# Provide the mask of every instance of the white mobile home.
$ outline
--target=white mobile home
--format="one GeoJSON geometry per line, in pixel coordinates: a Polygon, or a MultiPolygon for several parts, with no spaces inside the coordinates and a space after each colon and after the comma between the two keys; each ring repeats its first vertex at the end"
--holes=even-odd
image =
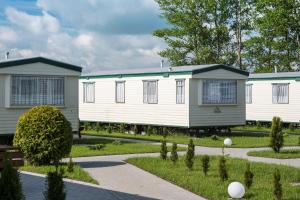
{"type": "Polygon", "coordinates": [[[299,122],[300,118],[300,72],[281,72],[279,73],[264,73],[250,74],[249,79],[246,85],[246,117],[247,121],[272,121],[273,116],[277,116],[281,117],[284,122],[299,122]]]}
{"type": "Polygon", "coordinates": [[[0,134],[14,134],[15,132],[16,124],[20,115],[33,106],[40,105],[51,105],[59,107],[69,121],[71,122],[73,131],[78,131],[79,122],[78,117],[78,79],[81,73],[81,67],[41,57],[36,57],[30,58],[0,61],[0,134]]]}
{"type": "Polygon", "coordinates": [[[222,126],[220,127],[228,126],[241,125],[245,124],[246,107],[245,102],[245,83],[248,77],[248,72],[243,71],[223,65],[199,65],[195,66],[187,66],[168,68],[160,68],[129,70],[112,71],[86,75],[81,76],[79,83],[79,117],[81,121],[115,123],[121,123],[178,127],[188,128],[195,127],[222,126]]]}

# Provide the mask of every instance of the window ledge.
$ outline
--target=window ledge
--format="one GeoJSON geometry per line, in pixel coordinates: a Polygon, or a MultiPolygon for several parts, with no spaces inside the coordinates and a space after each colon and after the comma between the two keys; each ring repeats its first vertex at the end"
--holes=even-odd
{"type": "MultiPolygon", "coordinates": [[[[43,106],[41,105],[33,105],[31,106],[8,106],[5,108],[10,109],[25,109],[34,107],[39,106],[43,106]]],[[[59,108],[66,108],[66,106],[64,105],[59,105],[61,106],[55,105],[49,105],[47,106],[51,106],[59,108]]]]}

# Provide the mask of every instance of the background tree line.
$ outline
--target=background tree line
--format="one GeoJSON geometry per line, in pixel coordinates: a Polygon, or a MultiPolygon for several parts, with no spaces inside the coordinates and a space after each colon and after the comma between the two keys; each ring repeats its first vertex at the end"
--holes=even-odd
{"type": "Polygon", "coordinates": [[[163,57],[167,58],[170,62],[172,66],[191,64],[208,64],[215,63],[231,65],[244,70],[253,70],[257,72],[272,72],[276,66],[279,71],[300,71],[300,0],[156,0],[162,12],[161,16],[169,23],[168,27],[156,30],[153,35],[163,39],[169,47],[158,53],[163,57]]]}

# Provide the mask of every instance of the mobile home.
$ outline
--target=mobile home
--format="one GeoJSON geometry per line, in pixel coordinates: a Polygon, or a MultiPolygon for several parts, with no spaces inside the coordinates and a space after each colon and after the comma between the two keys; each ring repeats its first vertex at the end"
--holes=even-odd
{"type": "Polygon", "coordinates": [[[117,123],[163,126],[188,128],[199,127],[222,127],[240,125],[245,124],[246,109],[245,100],[245,83],[248,77],[248,72],[243,71],[224,65],[198,65],[196,66],[186,66],[166,68],[137,69],[129,70],[109,71],[98,73],[84,75],[80,77],[79,86],[79,117],[81,121],[94,122],[117,123]]]}
{"type": "Polygon", "coordinates": [[[32,58],[29,58],[13,60],[5,60],[0,62],[0,134],[15,134],[16,124],[20,115],[33,106],[40,105],[52,105],[58,107],[63,112],[67,119],[71,122],[73,131],[77,131],[79,126],[78,109],[78,79],[81,73],[81,67],[41,57],[36,57],[32,58]]]}
{"type": "Polygon", "coordinates": [[[300,72],[282,72],[278,73],[264,73],[250,74],[249,79],[246,84],[246,117],[247,121],[265,121],[267,122],[272,121],[273,116],[281,117],[284,122],[299,122],[300,118],[300,72]]]}

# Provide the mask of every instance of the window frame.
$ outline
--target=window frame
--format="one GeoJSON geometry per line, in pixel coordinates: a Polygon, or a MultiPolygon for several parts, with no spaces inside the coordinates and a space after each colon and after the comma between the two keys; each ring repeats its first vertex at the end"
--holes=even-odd
{"type": "MultiPolygon", "coordinates": [[[[6,87],[8,86],[8,93],[5,94],[9,96],[8,97],[5,101],[6,102],[5,104],[7,108],[27,108],[35,106],[44,105],[48,105],[58,107],[65,107],[66,97],[66,81],[65,76],[57,75],[46,75],[28,74],[13,74],[8,76],[8,84],[6,87]],[[50,79],[61,79],[63,84],[62,89],[61,87],[63,97],[62,99],[62,103],[60,104],[47,104],[49,103],[44,104],[38,103],[26,104],[17,104],[13,103],[13,82],[15,77],[25,77],[36,78],[37,81],[36,96],[40,96],[41,95],[38,91],[40,91],[40,81],[43,79],[47,80],[50,79]]],[[[37,101],[41,102],[40,101],[40,97],[39,98],[37,101]]],[[[48,90],[48,86],[47,84],[47,88],[48,90]]],[[[46,97],[48,94],[47,92],[46,97]]]]}
{"type": "Polygon", "coordinates": [[[142,81],[143,85],[143,103],[146,104],[158,104],[158,80],[144,80],[142,81]],[[156,101],[154,102],[149,102],[148,87],[148,83],[150,82],[155,82],[156,84],[156,101]],[[145,93],[145,89],[144,84],[147,83],[147,101],[145,101],[145,95],[144,97],[145,93]]]}
{"type": "Polygon", "coordinates": [[[126,97],[126,91],[125,87],[126,89],[125,82],[126,81],[115,81],[115,103],[125,103],[126,99],[125,101],[126,97]],[[123,89],[124,87],[124,94],[123,101],[118,101],[117,89],[117,85],[120,84],[124,84],[123,89]]]}
{"type": "Polygon", "coordinates": [[[83,103],[95,103],[95,82],[91,82],[85,81],[87,82],[82,82],[83,86],[83,103]],[[87,100],[86,95],[86,90],[85,86],[86,84],[90,84],[93,85],[93,98],[92,99],[94,100],[90,101],[85,101],[87,100]]]}
{"type": "Polygon", "coordinates": [[[237,105],[238,103],[238,81],[235,79],[203,79],[202,84],[202,92],[201,96],[202,95],[201,99],[202,105],[212,106],[219,105],[227,106],[228,104],[228,106],[233,105],[237,105]],[[206,81],[234,81],[235,85],[235,96],[234,103],[223,103],[225,102],[217,103],[211,103],[205,102],[204,93],[204,84],[205,86],[204,82],[206,81]]]}
{"type": "Polygon", "coordinates": [[[175,79],[176,95],[176,104],[185,104],[185,95],[186,97],[185,92],[185,79],[175,79]],[[181,100],[182,98],[182,102],[177,101],[179,100],[178,97],[178,87],[182,87],[183,91],[183,94],[180,95],[182,95],[181,100]],[[178,86],[178,84],[177,86],[178,82],[182,82],[183,84],[182,86],[178,86]]]}
{"type": "Polygon", "coordinates": [[[290,88],[289,87],[290,83],[272,83],[272,104],[289,104],[289,95],[290,91],[289,93],[290,88]],[[277,98],[277,102],[274,102],[274,86],[276,85],[283,85],[287,86],[287,102],[278,102],[278,95],[277,98]]]}
{"type": "Polygon", "coordinates": [[[253,84],[246,84],[245,91],[245,103],[248,104],[252,104],[253,102],[253,84]],[[249,87],[249,85],[251,89],[250,90],[250,101],[247,101],[247,87],[249,87]]]}

